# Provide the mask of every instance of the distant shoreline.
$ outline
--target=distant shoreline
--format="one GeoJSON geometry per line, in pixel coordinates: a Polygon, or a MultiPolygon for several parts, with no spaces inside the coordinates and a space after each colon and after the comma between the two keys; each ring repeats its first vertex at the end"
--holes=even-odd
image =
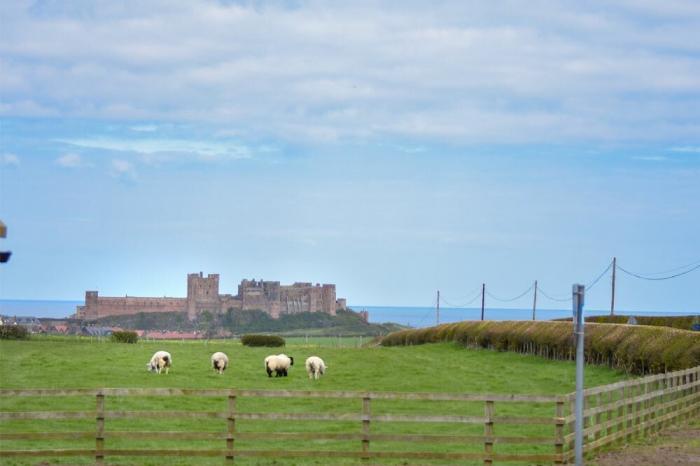
{"type": "MultiPolygon", "coordinates": [[[[74,313],[77,306],[85,304],[83,300],[42,300],[0,299],[0,314],[4,315],[13,316],[48,318],[65,318],[74,313]]],[[[399,324],[420,327],[433,325],[437,322],[435,308],[429,307],[401,306],[384,306],[352,305],[347,306],[356,311],[365,310],[369,311],[369,321],[373,323],[394,322],[399,324]]],[[[485,308],[485,320],[530,320],[532,316],[532,308],[485,308]]],[[[481,308],[440,308],[440,323],[446,323],[467,320],[480,320],[481,308]]],[[[625,311],[616,311],[616,315],[660,315],[669,316],[700,315],[700,311],[625,311]]],[[[537,320],[547,320],[570,317],[571,309],[537,309],[536,314],[537,320]]],[[[585,315],[608,315],[610,310],[598,310],[588,309],[585,315]]]]}

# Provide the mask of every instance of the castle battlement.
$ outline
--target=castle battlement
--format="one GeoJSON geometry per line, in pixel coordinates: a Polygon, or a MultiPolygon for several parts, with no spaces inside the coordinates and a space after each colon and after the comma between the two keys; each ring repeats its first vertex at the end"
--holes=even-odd
{"type": "Polygon", "coordinates": [[[230,294],[219,294],[219,274],[209,274],[205,277],[202,272],[187,274],[187,298],[151,297],[100,297],[97,291],[85,291],[85,305],[77,307],[75,317],[87,320],[93,320],[108,316],[135,314],[141,312],[186,312],[191,321],[196,319],[199,314],[206,311],[216,313],[225,312],[229,309],[246,310],[261,310],[278,319],[282,314],[306,312],[322,312],[335,315],[337,309],[346,309],[346,299],[336,299],[336,289],[334,284],[323,284],[307,282],[296,282],[291,285],[281,285],[279,281],[249,280],[243,279],[238,286],[238,294],[234,296],[230,294]]]}

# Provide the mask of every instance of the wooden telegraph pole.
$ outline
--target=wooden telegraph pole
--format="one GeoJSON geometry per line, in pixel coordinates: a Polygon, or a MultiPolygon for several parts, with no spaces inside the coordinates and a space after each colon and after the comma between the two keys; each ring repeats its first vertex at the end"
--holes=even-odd
{"type": "Polygon", "coordinates": [[[440,319],[440,292],[441,291],[437,290],[436,310],[436,325],[439,325],[440,319]]]}
{"type": "Polygon", "coordinates": [[[483,322],[484,318],[484,310],[485,292],[485,283],[483,283],[482,286],[482,290],[481,309],[481,319],[483,322]]]}
{"type": "Polygon", "coordinates": [[[535,280],[534,285],[533,308],[532,317],[532,321],[536,320],[536,312],[537,296],[537,292],[538,284],[537,280],[535,280]]]}
{"type": "Polygon", "coordinates": [[[615,297],[616,275],[616,257],[613,258],[612,271],[612,280],[611,301],[611,308],[610,315],[614,317],[615,297]]]}

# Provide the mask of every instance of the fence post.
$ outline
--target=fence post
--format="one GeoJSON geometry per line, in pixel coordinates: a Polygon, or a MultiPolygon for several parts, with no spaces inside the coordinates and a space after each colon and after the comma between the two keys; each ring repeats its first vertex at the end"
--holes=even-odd
{"type": "MultiPolygon", "coordinates": [[[[654,397],[650,399],[652,409],[650,415],[650,431],[653,435],[658,429],[656,418],[657,416],[657,410],[656,405],[660,404],[660,395],[657,393],[654,397]]],[[[651,392],[659,392],[661,385],[660,379],[657,378],[651,382],[651,392]]]]}
{"type": "MultiPolygon", "coordinates": [[[[634,408],[634,402],[626,402],[626,426],[627,432],[625,438],[625,443],[630,443],[633,437],[634,408]]],[[[627,386],[627,393],[630,399],[630,400],[634,399],[636,390],[634,385],[627,386]]]]}
{"type": "Polygon", "coordinates": [[[667,428],[671,425],[670,414],[671,416],[674,407],[670,403],[674,399],[674,395],[671,391],[675,386],[675,376],[671,373],[667,374],[667,389],[670,391],[667,395],[667,401],[669,402],[669,406],[664,413],[669,415],[664,422],[662,427],[667,428]]]}
{"type": "Polygon", "coordinates": [[[691,413],[692,399],[689,398],[693,395],[692,385],[695,381],[692,371],[687,376],[688,387],[685,391],[685,396],[688,397],[685,404],[686,408],[685,421],[687,424],[692,418],[691,413]]]}
{"type": "Polygon", "coordinates": [[[97,465],[104,465],[104,452],[103,454],[104,446],[104,394],[99,390],[96,396],[96,438],[95,436],[96,443],[95,460],[97,465]]]}
{"type": "MultiPolygon", "coordinates": [[[[626,392],[626,388],[624,386],[619,389],[620,403],[617,413],[618,422],[616,432],[620,432],[624,430],[625,403],[626,395],[625,397],[626,392]]],[[[624,441],[623,437],[619,437],[620,441],[624,441]]]]}
{"type": "Polygon", "coordinates": [[[555,428],[555,454],[559,457],[555,460],[555,464],[563,464],[563,445],[564,441],[563,437],[564,433],[564,422],[562,418],[564,417],[564,401],[559,399],[556,403],[555,413],[556,419],[557,417],[555,428]]]}
{"type": "MultiPolygon", "coordinates": [[[[651,403],[651,399],[647,398],[642,405],[642,409],[643,407],[645,413],[642,419],[644,423],[644,428],[642,431],[642,436],[646,438],[649,434],[649,427],[651,416],[651,410],[652,412],[651,403]]],[[[648,396],[650,391],[649,386],[650,381],[646,380],[644,382],[644,395],[648,396]]]]}
{"type": "MultiPolygon", "coordinates": [[[[641,430],[642,417],[641,413],[643,405],[641,401],[638,401],[635,405],[635,422],[634,420],[635,428],[634,433],[636,437],[640,434],[641,430]]],[[[644,394],[644,387],[642,382],[637,385],[636,396],[640,396],[644,394]]]]}
{"type": "Polygon", "coordinates": [[[236,427],[235,426],[236,397],[236,396],[233,390],[228,396],[228,406],[227,429],[227,438],[226,443],[227,451],[226,460],[232,462],[234,461],[234,443],[235,441],[234,436],[236,427]]]}
{"type": "Polygon", "coordinates": [[[584,335],[585,327],[583,313],[585,289],[585,285],[575,284],[572,287],[572,303],[574,322],[574,334],[576,338],[576,387],[575,440],[575,462],[576,466],[583,466],[584,440],[584,392],[584,335]]]}
{"type": "MultiPolygon", "coordinates": [[[[602,393],[598,393],[596,397],[596,409],[598,409],[598,413],[595,416],[595,428],[598,429],[594,434],[594,438],[596,441],[600,439],[602,435],[601,422],[602,424],[602,411],[599,410],[602,404],[602,393]]],[[[600,447],[596,448],[597,451],[600,447]]]]}
{"type": "Polygon", "coordinates": [[[607,393],[607,400],[608,408],[606,412],[607,416],[606,421],[607,426],[606,428],[605,435],[606,437],[612,434],[613,432],[612,417],[613,419],[613,410],[612,406],[614,402],[614,391],[610,389],[607,393]]]}
{"type": "Polygon", "coordinates": [[[362,410],[362,429],[363,433],[362,444],[362,460],[369,460],[370,434],[370,420],[371,412],[370,397],[366,395],[363,397],[362,410]]]}
{"type": "Polygon", "coordinates": [[[494,433],[493,428],[494,406],[494,401],[488,399],[485,403],[484,445],[484,451],[486,455],[484,461],[484,465],[492,465],[493,461],[492,457],[493,453],[493,437],[494,433]]]}
{"type": "MultiPolygon", "coordinates": [[[[575,420],[574,416],[576,412],[575,401],[575,397],[571,397],[569,401],[570,405],[570,411],[572,419],[569,423],[569,433],[575,433],[575,420]]],[[[573,454],[575,446],[575,439],[572,437],[568,445],[569,453],[573,454]]],[[[570,394],[575,396],[575,393],[570,394]]]]}

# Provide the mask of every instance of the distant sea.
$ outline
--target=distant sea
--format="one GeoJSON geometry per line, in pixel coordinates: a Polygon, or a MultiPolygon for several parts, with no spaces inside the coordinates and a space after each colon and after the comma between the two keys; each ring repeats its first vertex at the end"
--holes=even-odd
{"type": "MultiPolygon", "coordinates": [[[[434,325],[436,321],[436,308],[401,306],[371,306],[349,305],[354,311],[368,310],[370,322],[375,323],[393,322],[414,327],[425,327],[434,325]]],[[[84,305],[84,301],[32,300],[0,300],[0,314],[10,316],[25,316],[63,318],[75,313],[77,306],[84,305]]],[[[440,308],[440,323],[446,323],[467,320],[480,320],[481,308],[440,308]]],[[[485,308],[485,320],[530,320],[532,316],[532,309],[517,309],[485,308]]],[[[569,317],[573,314],[571,309],[537,309],[536,314],[537,320],[546,320],[569,317]]],[[[690,315],[698,313],[688,312],[660,311],[616,311],[617,315],[690,315]]],[[[585,309],[585,315],[608,315],[610,310],[591,310],[585,309]]]]}
{"type": "Polygon", "coordinates": [[[0,314],[8,316],[28,316],[50,318],[64,318],[76,313],[76,307],[84,305],[84,301],[45,300],[18,300],[0,299],[0,314]]]}

